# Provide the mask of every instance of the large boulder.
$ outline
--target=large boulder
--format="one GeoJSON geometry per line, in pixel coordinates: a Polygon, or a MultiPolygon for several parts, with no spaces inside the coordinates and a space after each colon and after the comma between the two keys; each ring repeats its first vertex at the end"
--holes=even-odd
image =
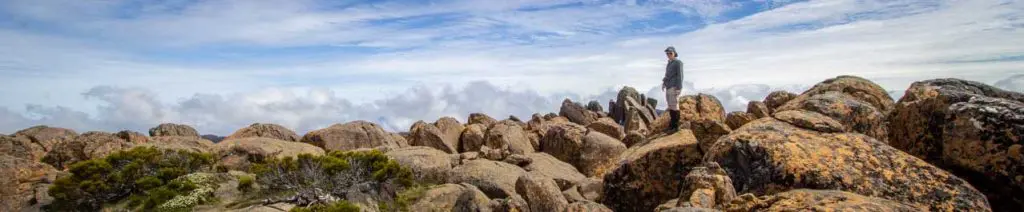
{"type": "Polygon", "coordinates": [[[231,170],[238,170],[247,171],[253,163],[257,163],[265,161],[269,159],[287,157],[296,157],[301,154],[320,155],[324,155],[325,151],[318,147],[309,144],[298,142],[292,142],[270,138],[257,137],[244,138],[225,140],[218,143],[213,146],[213,150],[217,164],[231,170]]]}
{"type": "Polygon", "coordinates": [[[981,83],[956,79],[936,79],[913,83],[896,105],[888,118],[890,125],[889,141],[890,145],[942,167],[967,180],[987,195],[996,211],[1024,211],[1024,154],[1022,150],[1024,134],[1024,94],[1006,91],[981,83]]]}
{"type": "Polygon", "coordinates": [[[596,131],[588,131],[579,125],[571,124],[562,124],[548,130],[548,134],[542,138],[542,150],[561,160],[573,165],[582,172],[585,176],[603,176],[615,160],[614,156],[621,154],[626,148],[622,142],[596,131]]]}
{"type": "Polygon", "coordinates": [[[507,198],[517,194],[515,188],[516,182],[520,176],[524,176],[527,172],[518,166],[502,162],[487,160],[471,160],[452,169],[451,174],[447,183],[467,183],[475,186],[485,193],[489,198],[507,198]]]}
{"type": "Polygon", "coordinates": [[[253,137],[260,137],[271,138],[280,140],[298,142],[301,138],[295,132],[280,125],[265,123],[254,123],[249,126],[238,130],[223,139],[231,139],[253,137]]]}
{"type": "Polygon", "coordinates": [[[481,113],[471,113],[468,117],[467,125],[468,124],[481,124],[488,127],[493,124],[497,122],[497,120],[485,114],[481,113]]]}
{"type": "Polygon", "coordinates": [[[470,152],[479,151],[481,147],[485,145],[485,143],[487,128],[484,124],[471,124],[467,125],[461,135],[460,139],[459,152],[470,152]]]}
{"type": "Polygon", "coordinates": [[[139,143],[132,143],[113,134],[104,132],[94,132],[87,132],[77,137],[73,140],[57,144],[51,151],[46,154],[42,161],[62,170],[77,162],[91,159],[104,157],[114,152],[130,149],[139,143]]]}
{"type": "Polygon", "coordinates": [[[701,153],[696,139],[689,130],[680,130],[679,132],[653,140],[645,144],[631,147],[624,153],[618,156],[615,168],[604,176],[604,185],[602,202],[615,211],[652,211],[661,203],[678,197],[681,186],[681,179],[689,173],[689,167],[699,165],[701,161],[701,153]]]}
{"type": "Polygon", "coordinates": [[[576,155],[575,162],[575,166],[585,175],[589,177],[594,177],[601,178],[609,171],[614,168],[616,162],[615,157],[626,151],[627,147],[620,141],[616,139],[599,132],[591,131],[584,136],[582,146],[580,150],[576,155]]]}
{"type": "Polygon", "coordinates": [[[922,208],[882,198],[878,198],[865,196],[854,193],[832,190],[819,190],[797,189],[772,195],[757,197],[747,194],[722,207],[727,211],[838,211],[929,211],[925,208],[922,208]]]}
{"type": "Polygon", "coordinates": [[[596,131],[620,140],[625,138],[625,132],[622,126],[618,124],[613,120],[609,118],[601,118],[596,121],[592,122],[586,126],[590,130],[596,131]]]}
{"type": "Polygon", "coordinates": [[[136,145],[136,147],[153,147],[159,149],[178,150],[182,150],[203,153],[212,153],[214,144],[213,142],[208,140],[197,137],[185,136],[159,136],[147,139],[148,142],[136,145]]]}
{"type": "Polygon", "coordinates": [[[158,136],[185,136],[200,137],[199,133],[195,129],[190,126],[181,124],[169,123],[163,123],[153,128],[149,129],[149,135],[153,137],[158,136]]]}
{"type": "Polygon", "coordinates": [[[581,201],[579,202],[575,202],[568,205],[564,212],[614,212],[604,205],[595,202],[589,201],[581,201]]]}
{"type": "Polygon", "coordinates": [[[449,153],[458,153],[460,148],[460,139],[463,132],[466,128],[454,118],[448,117],[443,117],[434,123],[430,124],[420,121],[413,124],[410,130],[411,138],[410,136],[409,144],[413,146],[425,146],[434,148],[449,153]]]}
{"type": "Polygon", "coordinates": [[[769,112],[774,113],[775,109],[785,104],[797,96],[797,94],[794,94],[787,91],[773,91],[766,96],[764,100],[765,106],[768,108],[769,112]]]}
{"type": "Polygon", "coordinates": [[[588,110],[578,103],[574,102],[569,99],[565,99],[562,103],[560,108],[559,115],[568,118],[571,122],[576,123],[582,125],[587,125],[595,121],[599,118],[596,112],[588,110]]]}
{"type": "Polygon", "coordinates": [[[48,189],[51,183],[55,181],[58,176],[58,171],[50,165],[27,159],[0,154],[0,177],[0,196],[0,211],[39,211],[41,206],[48,204],[54,200],[48,194],[48,189]]]}
{"type": "Polygon", "coordinates": [[[12,135],[0,135],[0,154],[5,154],[34,161],[38,161],[43,157],[58,144],[72,140],[78,135],[75,131],[67,129],[50,127],[43,125],[29,128],[19,131],[12,135]]]}
{"type": "Polygon", "coordinates": [[[752,114],[746,112],[740,111],[735,111],[727,114],[726,121],[725,123],[729,126],[730,129],[737,129],[745,124],[757,119],[757,117],[752,114]]]}
{"type": "Polygon", "coordinates": [[[458,155],[450,155],[435,148],[415,146],[396,149],[386,152],[385,154],[403,166],[411,169],[417,182],[440,183],[446,182],[447,179],[453,166],[458,164],[458,155]]]}
{"type": "Polygon", "coordinates": [[[494,124],[487,132],[485,140],[485,145],[493,149],[506,150],[514,154],[523,154],[535,152],[533,145],[523,128],[517,125],[503,124],[494,124]]]}
{"type": "Polygon", "coordinates": [[[529,173],[519,177],[516,183],[516,192],[525,198],[528,203],[531,211],[561,211],[565,209],[569,203],[562,194],[559,188],[556,184],[554,180],[538,174],[529,173]]]}
{"type": "Polygon", "coordinates": [[[490,199],[481,191],[475,186],[468,184],[442,184],[444,185],[433,186],[422,194],[421,197],[411,204],[410,208],[417,210],[454,211],[483,211],[487,210],[490,199]]]}
{"type": "Polygon", "coordinates": [[[722,138],[703,156],[705,161],[718,163],[728,172],[737,192],[767,195],[797,188],[842,190],[867,196],[887,199],[935,210],[947,211],[958,210],[989,210],[989,204],[982,194],[965,181],[920,159],[891,147],[866,135],[854,133],[824,133],[800,128],[781,121],[765,118],[752,122],[722,138]]]}
{"type": "Polygon", "coordinates": [[[600,103],[600,102],[593,100],[589,102],[588,102],[585,108],[590,111],[597,112],[603,112],[604,110],[600,103]]]}
{"type": "Polygon", "coordinates": [[[613,105],[611,103],[610,112],[611,116],[615,121],[619,123],[623,123],[625,119],[629,108],[634,107],[638,107],[640,104],[631,104],[639,102],[636,100],[640,100],[640,96],[639,92],[635,89],[628,86],[624,86],[618,93],[613,105]],[[632,102],[626,100],[628,99],[632,99],[632,102]]]}
{"type": "Polygon", "coordinates": [[[800,109],[819,113],[831,117],[844,125],[847,132],[857,132],[867,135],[884,142],[888,140],[888,127],[885,116],[893,109],[894,102],[887,92],[875,83],[856,76],[841,76],[829,79],[817,84],[813,87],[774,110],[775,112],[800,109]]]}
{"type": "Polygon", "coordinates": [[[565,188],[569,186],[577,184],[585,180],[586,176],[579,172],[575,167],[568,163],[562,161],[546,153],[541,152],[529,153],[524,156],[528,157],[532,162],[522,168],[526,171],[539,174],[548,178],[552,178],[558,184],[560,188],[565,188]]]}
{"type": "Polygon", "coordinates": [[[751,101],[749,102],[748,103],[747,110],[746,112],[751,114],[758,118],[762,118],[767,117],[770,115],[769,109],[767,107],[765,103],[758,101],[751,101]]]}
{"type": "Polygon", "coordinates": [[[682,190],[679,195],[679,200],[676,206],[685,207],[693,207],[714,208],[719,205],[728,203],[734,199],[737,195],[731,180],[725,171],[717,163],[709,163],[699,167],[694,167],[683,180],[682,190]]]}
{"type": "Polygon", "coordinates": [[[35,161],[45,156],[46,152],[40,147],[32,142],[27,138],[14,136],[0,135],[0,155],[7,155],[20,158],[27,159],[35,161]]]}
{"type": "Polygon", "coordinates": [[[712,145],[717,141],[719,137],[729,134],[731,130],[726,124],[722,122],[717,120],[707,119],[702,119],[700,120],[696,120],[691,122],[690,128],[693,134],[697,139],[702,151],[706,151],[712,145]]]}
{"type": "Polygon", "coordinates": [[[829,117],[816,112],[800,110],[786,110],[788,111],[783,111],[773,114],[774,118],[792,125],[806,129],[827,133],[845,132],[846,130],[843,124],[829,117]]]}
{"type": "Polygon", "coordinates": [[[22,137],[26,138],[35,146],[44,153],[52,150],[54,146],[60,143],[74,140],[78,133],[70,129],[51,127],[44,125],[38,125],[15,132],[12,136],[22,137]]]}
{"type": "Polygon", "coordinates": [[[844,131],[861,133],[872,137],[883,142],[889,139],[887,137],[888,126],[885,116],[886,112],[879,109],[866,102],[846,93],[831,91],[830,92],[816,93],[812,96],[806,97],[805,94],[776,109],[776,113],[792,110],[804,110],[821,114],[829,117],[837,121],[843,125],[844,131]]]}
{"type": "Polygon", "coordinates": [[[712,95],[701,93],[697,95],[688,95],[679,97],[679,103],[680,117],[681,121],[694,121],[706,119],[714,120],[722,122],[725,122],[726,118],[726,112],[720,101],[712,95]]]}
{"type": "Polygon", "coordinates": [[[380,147],[391,148],[397,148],[409,145],[401,137],[384,131],[381,127],[376,124],[364,121],[353,121],[343,124],[336,124],[326,128],[312,131],[303,136],[300,142],[311,144],[322,148],[329,151],[344,151],[365,148],[376,148],[380,147]]]}
{"type": "Polygon", "coordinates": [[[889,96],[887,91],[880,86],[866,79],[855,76],[848,76],[844,75],[829,79],[817,84],[805,92],[789,101],[801,101],[806,98],[821,94],[833,92],[841,92],[851,96],[855,99],[862,101],[881,111],[886,113],[892,110],[894,105],[893,99],[889,96]]]}

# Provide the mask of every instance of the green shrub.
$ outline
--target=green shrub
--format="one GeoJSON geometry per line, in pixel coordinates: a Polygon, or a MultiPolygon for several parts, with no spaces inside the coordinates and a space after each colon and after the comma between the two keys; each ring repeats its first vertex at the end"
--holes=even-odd
{"type": "Polygon", "coordinates": [[[297,207],[293,208],[288,212],[359,212],[361,211],[359,207],[352,204],[346,201],[342,200],[340,201],[334,202],[330,204],[325,204],[327,205],[322,204],[314,205],[306,207],[297,207]]]}
{"type": "Polygon", "coordinates": [[[238,185],[237,189],[240,191],[245,192],[251,191],[253,189],[255,180],[252,176],[244,175],[238,177],[238,185]]]}
{"type": "Polygon", "coordinates": [[[131,197],[134,205],[154,206],[182,192],[196,187],[180,183],[174,184],[172,180],[189,173],[209,169],[213,163],[213,155],[185,151],[161,150],[151,147],[140,147],[125,151],[115,152],[104,158],[98,158],[79,162],[71,165],[69,170],[70,175],[58,178],[47,192],[54,198],[53,202],[44,209],[59,211],[92,211],[99,210],[104,204],[113,203],[131,197]],[[145,197],[132,197],[140,194],[145,197]]]}
{"type": "MultiPolygon", "coordinates": [[[[269,159],[252,167],[251,171],[256,174],[256,180],[260,185],[260,192],[267,194],[291,193],[293,197],[306,198],[322,198],[327,195],[339,198],[344,197],[351,192],[359,192],[368,195],[388,208],[403,208],[394,204],[395,199],[399,192],[415,185],[411,170],[403,167],[379,151],[374,150],[359,152],[332,152],[324,156],[316,156],[304,154],[294,158],[288,157],[277,159],[269,159]]],[[[330,199],[315,199],[317,200],[296,202],[302,206],[302,202],[313,202],[330,201],[330,199]]]]}

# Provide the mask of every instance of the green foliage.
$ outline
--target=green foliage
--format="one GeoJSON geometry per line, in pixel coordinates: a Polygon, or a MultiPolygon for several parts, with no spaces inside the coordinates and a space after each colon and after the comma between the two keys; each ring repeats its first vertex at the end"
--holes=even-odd
{"type": "Polygon", "coordinates": [[[431,187],[424,185],[415,185],[417,186],[410,187],[398,193],[398,194],[393,203],[383,202],[378,206],[381,211],[410,211],[409,207],[416,201],[422,197],[431,187]]]}
{"type": "Polygon", "coordinates": [[[260,192],[269,194],[295,192],[296,196],[311,197],[317,197],[323,195],[309,192],[322,191],[335,197],[345,197],[350,192],[359,192],[369,195],[384,208],[400,209],[406,207],[406,203],[398,204],[394,203],[399,192],[415,185],[411,170],[402,166],[379,151],[374,151],[332,152],[324,156],[316,156],[304,154],[294,158],[288,157],[277,159],[269,159],[261,163],[255,164],[250,171],[256,174],[256,180],[260,185],[260,192]]]}
{"type": "Polygon", "coordinates": [[[359,212],[361,211],[359,207],[346,201],[342,200],[340,201],[334,202],[330,204],[325,204],[327,205],[322,204],[314,205],[306,207],[297,207],[293,208],[288,212],[359,212]]]}
{"type": "Polygon", "coordinates": [[[92,211],[99,210],[104,204],[113,203],[126,198],[132,199],[132,205],[154,206],[175,196],[184,191],[196,188],[185,183],[174,183],[172,180],[186,174],[202,170],[208,170],[213,163],[213,155],[185,151],[161,150],[151,147],[140,147],[125,151],[115,152],[104,158],[98,158],[79,162],[71,165],[69,170],[70,175],[58,178],[48,190],[49,194],[55,199],[51,205],[46,206],[46,210],[67,211],[92,211]]]}
{"type": "Polygon", "coordinates": [[[252,176],[244,175],[238,177],[238,184],[237,188],[239,191],[246,192],[250,191],[253,189],[255,180],[252,176]]]}

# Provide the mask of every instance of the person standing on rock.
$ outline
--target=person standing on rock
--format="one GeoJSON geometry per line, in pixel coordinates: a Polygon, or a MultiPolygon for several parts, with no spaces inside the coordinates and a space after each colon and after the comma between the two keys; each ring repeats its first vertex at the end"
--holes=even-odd
{"type": "Polygon", "coordinates": [[[662,89],[666,94],[667,110],[670,115],[670,125],[666,132],[671,133],[677,131],[679,127],[680,113],[678,106],[678,97],[681,91],[683,78],[683,62],[678,59],[678,54],[673,46],[669,46],[664,52],[665,52],[668,62],[663,80],[662,89]]]}

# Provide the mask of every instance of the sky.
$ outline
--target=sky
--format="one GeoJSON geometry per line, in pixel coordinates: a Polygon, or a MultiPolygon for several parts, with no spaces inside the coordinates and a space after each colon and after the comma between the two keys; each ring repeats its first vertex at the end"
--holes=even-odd
{"type": "Polygon", "coordinates": [[[785,90],[798,93],[820,81],[840,75],[859,75],[880,84],[896,101],[912,82],[937,78],[958,78],[977,81],[1024,93],[1024,1],[1014,0],[766,0],[538,1],[450,0],[356,1],[334,0],[89,0],[0,0],[0,134],[42,124],[84,131],[146,130],[163,122],[190,124],[203,134],[225,135],[255,122],[280,124],[301,133],[335,124],[356,120],[373,121],[392,131],[406,131],[415,120],[433,121],[445,115],[465,120],[469,113],[482,112],[500,119],[512,115],[527,119],[534,113],[556,112],[562,99],[584,102],[595,100],[605,105],[622,86],[632,86],[665,104],[659,87],[666,62],[663,49],[674,45],[684,63],[684,94],[707,93],[717,96],[729,111],[743,110],[749,100],[760,100],[772,90],[785,90]]]}

